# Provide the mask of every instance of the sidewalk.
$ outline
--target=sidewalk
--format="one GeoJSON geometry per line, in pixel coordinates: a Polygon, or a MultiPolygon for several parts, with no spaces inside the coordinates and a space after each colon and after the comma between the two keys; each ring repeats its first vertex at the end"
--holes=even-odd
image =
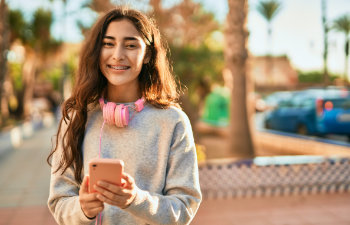
{"type": "Polygon", "coordinates": [[[0,159],[0,225],[52,225],[56,224],[50,214],[46,205],[49,189],[50,169],[45,159],[48,155],[51,147],[51,138],[57,128],[53,127],[51,128],[44,128],[33,135],[33,137],[24,141],[24,142],[19,148],[6,153],[0,159]]]}
{"type": "MultiPolygon", "coordinates": [[[[220,200],[204,200],[194,220],[191,224],[196,225],[305,225],[350,225],[350,193],[345,194],[317,195],[304,197],[300,196],[242,199],[220,200]]],[[[46,128],[39,131],[30,139],[25,140],[24,144],[18,149],[7,153],[0,158],[0,225],[54,225],[56,224],[48,210],[46,205],[49,189],[50,170],[46,162],[46,158],[51,148],[51,138],[54,133],[56,128],[46,128]]]]}
{"type": "Polygon", "coordinates": [[[306,196],[300,196],[278,197],[243,199],[219,200],[205,200],[201,205],[194,220],[190,225],[350,225],[350,193],[345,194],[322,195],[306,196]]]}

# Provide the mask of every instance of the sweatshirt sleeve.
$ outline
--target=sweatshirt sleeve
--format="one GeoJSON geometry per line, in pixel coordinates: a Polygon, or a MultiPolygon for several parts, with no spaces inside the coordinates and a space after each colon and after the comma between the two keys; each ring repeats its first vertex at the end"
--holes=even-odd
{"type": "Polygon", "coordinates": [[[58,166],[61,159],[62,149],[60,142],[58,148],[54,154],[52,160],[51,176],[50,187],[50,191],[48,201],[48,206],[50,211],[54,217],[57,223],[61,225],[83,225],[94,224],[95,220],[91,220],[86,217],[81,208],[79,200],[79,189],[80,185],[75,181],[73,169],[72,167],[67,168],[67,170],[62,174],[61,170],[56,172],[55,171],[58,166]]]}
{"type": "Polygon", "coordinates": [[[196,152],[191,126],[186,115],[185,119],[177,123],[173,133],[173,139],[171,144],[168,162],[167,173],[164,190],[162,195],[138,189],[137,187],[137,195],[131,205],[124,210],[142,219],[147,223],[152,224],[160,224],[164,225],[169,224],[189,224],[195,215],[196,213],[202,198],[200,190],[196,152]]]}

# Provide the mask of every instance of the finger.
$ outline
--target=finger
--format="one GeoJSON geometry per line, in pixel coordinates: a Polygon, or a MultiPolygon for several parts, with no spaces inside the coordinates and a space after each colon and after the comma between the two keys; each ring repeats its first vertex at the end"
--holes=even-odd
{"type": "Polygon", "coordinates": [[[134,178],[129,175],[130,174],[124,173],[123,172],[122,177],[126,182],[126,184],[122,187],[126,188],[130,188],[134,186],[135,182],[134,178]]]}
{"type": "Polygon", "coordinates": [[[111,199],[107,197],[102,194],[98,194],[100,195],[97,195],[97,198],[101,201],[111,205],[115,205],[120,206],[123,201],[125,201],[124,198],[120,197],[119,198],[111,199]]]}
{"type": "MultiPolygon", "coordinates": [[[[123,189],[120,186],[110,183],[103,181],[98,181],[96,187],[99,187],[107,190],[111,192],[116,194],[121,193],[119,192],[123,189]]],[[[95,186],[94,187],[95,189],[95,186]]]]}
{"type": "Polygon", "coordinates": [[[88,188],[89,176],[85,176],[80,187],[79,193],[88,193],[88,188]]]}
{"type": "Polygon", "coordinates": [[[97,196],[97,193],[90,193],[92,194],[83,193],[82,197],[81,195],[81,200],[85,202],[92,202],[98,200],[96,196],[97,196]]]}
{"type": "MultiPolygon", "coordinates": [[[[117,198],[119,197],[117,196],[121,196],[121,190],[118,191],[118,193],[112,191],[98,186],[97,186],[95,187],[94,187],[99,194],[101,194],[110,199],[113,200],[117,198]]],[[[99,195],[95,196],[98,198],[97,196],[99,195]]]]}

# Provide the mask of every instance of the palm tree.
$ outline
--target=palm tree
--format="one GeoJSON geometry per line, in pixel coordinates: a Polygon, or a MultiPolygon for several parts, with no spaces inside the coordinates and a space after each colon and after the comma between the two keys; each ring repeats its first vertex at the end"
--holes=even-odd
{"type": "Polygon", "coordinates": [[[327,8],[326,0],[321,0],[322,16],[322,23],[324,34],[324,43],[323,62],[324,66],[323,71],[324,69],[323,76],[323,82],[326,87],[329,83],[330,79],[329,80],[328,69],[328,38],[329,26],[327,22],[327,14],[326,16],[327,8]]]}
{"type": "Polygon", "coordinates": [[[268,51],[268,55],[272,54],[271,53],[271,49],[272,29],[272,21],[273,19],[277,14],[281,8],[281,3],[275,0],[263,0],[265,1],[260,1],[257,7],[258,12],[262,15],[267,22],[268,24],[268,37],[269,43],[268,47],[269,47],[268,51]]]}
{"type": "Polygon", "coordinates": [[[277,14],[281,7],[281,3],[276,0],[263,0],[258,3],[257,9],[258,11],[268,23],[268,31],[267,29],[268,36],[266,64],[265,69],[265,73],[268,78],[269,85],[273,85],[273,79],[271,73],[271,71],[273,67],[273,62],[271,58],[272,52],[272,21],[273,19],[277,14]]]}
{"type": "Polygon", "coordinates": [[[229,12],[227,18],[227,27],[225,33],[226,48],[225,51],[225,59],[227,67],[230,71],[233,77],[233,86],[231,102],[231,112],[230,131],[231,151],[236,158],[250,158],[254,157],[254,150],[249,122],[247,102],[247,82],[246,63],[248,55],[246,44],[247,42],[248,33],[246,29],[246,25],[248,5],[248,0],[229,0],[229,12]]]}
{"type": "Polygon", "coordinates": [[[17,97],[18,99],[20,108],[18,112],[19,115],[26,117],[30,115],[31,105],[34,89],[36,71],[41,62],[42,65],[49,53],[55,52],[62,43],[53,39],[50,35],[50,29],[52,22],[52,16],[51,12],[39,8],[34,14],[33,19],[30,24],[25,21],[21,12],[17,10],[10,11],[9,17],[11,37],[10,38],[11,41],[20,40],[25,49],[25,58],[22,69],[22,75],[23,91],[19,93],[17,97]]]}
{"type": "Polygon", "coordinates": [[[350,35],[349,37],[350,31],[350,14],[345,15],[341,16],[335,20],[333,25],[333,29],[339,32],[340,32],[344,33],[345,37],[345,44],[344,48],[345,54],[345,61],[344,78],[344,82],[347,83],[348,79],[348,63],[349,51],[349,47],[350,35]]]}
{"type": "Polygon", "coordinates": [[[4,109],[2,109],[3,89],[3,85],[7,71],[7,56],[6,52],[8,51],[9,47],[9,39],[8,18],[8,9],[5,0],[0,0],[0,126],[2,125],[3,121],[3,113],[4,109]]]}

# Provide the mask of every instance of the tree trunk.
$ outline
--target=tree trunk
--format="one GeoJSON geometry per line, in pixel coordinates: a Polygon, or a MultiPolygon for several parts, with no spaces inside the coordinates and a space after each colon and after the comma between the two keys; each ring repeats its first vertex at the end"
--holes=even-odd
{"type": "Polygon", "coordinates": [[[348,35],[346,35],[345,52],[345,61],[344,78],[344,82],[346,86],[349,86],[348,69],[349,49],[349,45],[350,39],[349,41],[348,35]]]}
{"type": "Polygon", "coordinates": [[[327,7],[326,0],[322,0],[321,5],[322,3],[322,22],[324,34],[323,40],[324,44],[323,61],[323,80],[324,86],[325,86],[329,85],[330,81],[328,71],[328,34],[329,30],[327,22],[327,15],[326,17],[327,7]]]}
{"type": "Polygon", "coordinates": [[[35,79],[35,74],[37,61],[35,53],[32,52],[31,53],[29,49],[26,55],[26,59],[23,66],[23,82],[24,86],[23,99],[23,114],[24,118],[28,118],[31,114],[32,106],[32,102],[34,89],[35,79]]]}
{"type": "Polygon", "coordinates": [[[9,37],[8,16],[8,9],[5,0],[0,0],[0,127],[3,123],[4,116],[3,112],[4,110],[2,102],[4,90],[3,86],[7,72],[7,52],[9,48],[9,37]]]}
{"type": "Polygon", "coordinates": [[[247,55],[248,55],[246,46],[248,33],[246,29],[246,23],[248,4],[247,0],[229,0],[229,12],[227,17],[226,40],[226,45],[225,58],[228,69],[231,71],[233,78],[233,88],[231,102],[230,140],[230,147],[234,157],[241,158],[250,158],[254,157],[254,149],[252,140],[251,129],[249,123],[247,97],[247,82],[246,67],[247,55]]]}

